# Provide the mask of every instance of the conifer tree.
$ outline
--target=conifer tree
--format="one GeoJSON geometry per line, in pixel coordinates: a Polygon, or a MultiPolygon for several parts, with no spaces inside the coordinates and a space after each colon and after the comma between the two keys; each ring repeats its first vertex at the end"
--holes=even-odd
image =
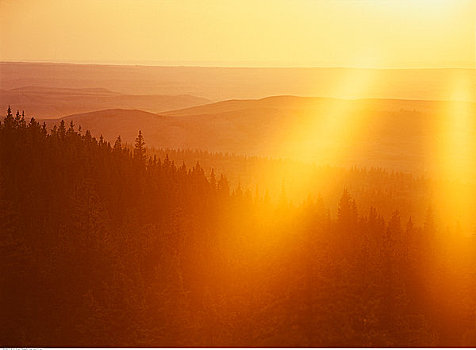
{"type": "Polygon", "coordinates": [[[146,153],[144,138],[142,134],[141,130],[139,130],[138,135],[135,141],[134,155],[134,159],[140,163],[141,164],[145,164],[146,157],[145,153],[146,153]]]}
{"type": "Polygon", "coordinates": [[[71,119],[69,127],[67,131],[67,134],[73,134],[74,132],[74,123],[71,119]]]}
{"type": "Polygon", "coordinates": [[[122,150],[122,143],[121,138],[122,137],[118,136],[115,141],[113,149],[114,149],[114,151],[118,152],[122,150]]]}
{"type": "Polygon", "coordinates": [[[339,201],[338,208],[338,222],[346,227],[350,227],[356,223],[357,219],[357,211],[356,206],[354,201],[350,195],[347,189],[344,189],[343,193],[339,201]]]}
{"type": "Polygon", "coordinates": [[[61,120],[60,125],[58,129],[58,134],[60,138],[64,138],[64,137],[66,134],[66,128],[64,120],[61,120]]]}
{"type": "Polygon", "coordinates": [[[213,167],[210,174],[210,182],[212,189],[214,189],[215,191],[217,184],[216,178],[213,167]]]}
{"type": "Polygon", "coordinates": [[[6,128],[12,128],[14,125],[14,120],[13,116],[10,105],[7,110],[7,114],[4,120],[4,124],[6,128]]]}

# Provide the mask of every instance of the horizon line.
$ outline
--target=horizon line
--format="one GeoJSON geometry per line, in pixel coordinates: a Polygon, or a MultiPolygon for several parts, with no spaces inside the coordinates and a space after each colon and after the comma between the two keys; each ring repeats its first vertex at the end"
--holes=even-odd
{"type": "Polygon", "coordinates": [[[155,64],[149,63],[122,63],[106,62],[60,61],[38,60],[25,61],[11,60],[0,60],[0,64],[6,64],[10,63],[17,64],[41,64],[76,65],[114,66],[127,66],[150,67],[184,68],[233,68],[256,69],[353,69],[376,70],[459,70],[476,70],[476,67],[464,66],[447,66],[425,67],[411,66],[413,67],[395,67],[391,66],[387,67],[355,66],[326,65],[306,66],[271,66],[251,65],[247,66],[243,65],[220,65],[180,64],[168,64],[164,62],[155,64]]]}

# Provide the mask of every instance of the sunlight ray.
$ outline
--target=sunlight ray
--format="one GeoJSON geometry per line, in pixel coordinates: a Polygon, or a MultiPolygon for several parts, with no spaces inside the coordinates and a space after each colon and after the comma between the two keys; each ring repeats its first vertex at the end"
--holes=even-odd
{"type": "Polygon", "coordinates": [[[466,102],[470,100],[471,82],[469,77],[462,72],[454,74],[450,89],[450,101],[446,102],[438,120],[437,130],[435,168],[434,174],[440,179],[435,185],[434,193],[438,210],[437,214],[440,220],[450,222],[457,222],[461,227],[461,231],[466,235],[474,233],[474,216],[471,212],[472,204],[474,204],[474,185],[473,181],[476,171],[474,160],[476,155],[474,135],[475,127],[473,104],[466,102]]]}
{"type": "MultiPolygon", "coordinates": [[[[287,158],[315,164],[319,166],[324,165],[348,165],[357,143],[356,137],[360,138],[365,131],[366,115],[354,109],[355,105],[353,100],[333,99],[323,105],[314,105],[294,118],[291,125],[283,125],[282,129],[286,129],[286,134],[280,144],[279,154],[283,154],[287,158]]],[[[333,90],[335,95],[347,98],[360,94],[371,87],[375,80],[375,76],[367,71],[355,70],[343,77],[340,81],[336,81],[333,90]]],[[[288,173],[294,173],[293,179],[300,179],[294,183],[284,183],[289,198],[296,198],[305,199],[311,186],[318,187],[324,185],[320,179],[316,179],[311,167],[289,169],[288,173]]],[[[283,179],[289,178],[285,174],[281,174],[283,179]]],[[[276,172],[269,175],[277,176],[276,172]]],[[[278,137],[283,137],[281,133],[278,137]]]]}

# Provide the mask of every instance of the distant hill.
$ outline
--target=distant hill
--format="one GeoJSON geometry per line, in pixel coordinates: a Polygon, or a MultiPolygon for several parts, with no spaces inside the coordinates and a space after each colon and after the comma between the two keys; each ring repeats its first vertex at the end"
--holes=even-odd
{"type": "Polygon", "coordinates": [[[101,88],[60,88],[56,87],[34,86],[25,86],[23,87],[16,88],[9,90],[4,90],[3,92],[9,91],[10,93],[29,94],[27,93],[36,94],[55,94],[62,95],[60,94],[69,95],[87,95],[104,96],[108,96],[119,95],[119,93],[111,91],[107,89],[101,88]]]}
{"type": "Polygon", "coordinates": [[[412,100],[392,99],[361,99],[349,100],[333,98],[314,97],[288,96],[272,96],[260,99],[236,100],[229,100],[181,109],[163,112],[161,114],[176,116],[196,115],[229,112],[254,108],[274,108],[292,110],[314,109],[328,106],[332,103],[350,102],[357,106],[364,106],[367,108],[373,108],[377,110],[394,111],[406,110],[410,111],[414,110],[423,111],[433,111],[441,107],[446,102],[442,101],[412,100]]]}
{"type": "MultiPolygon", "coordinates": [[[[466,91],[467,98],[476,102],[476,69],[367,69],[345,68],[256,68],[222,67],[174,67],[119,65],[102,65],[43,63],[26,63],[0,62],[0,89],[10,89],[25,86],[45,86],[65,88],[101,87],[126,94],[141,95],[191,95],[204,97],[215,101],[233,99],[253,99],[279,95],[318,96],[341,98],[362,98],[430,100],[447,100],[455,93],[454,89],[466,91]]],[[[139,108],[139,106],[104,106],[99,108],[139,108]]],[[[187,106],[171,106],[170,109],[182,108],[187,106]]]]}
{"type": "Polygon", "coordinates": [[[62,119],[69,124],[71,120],[77,125],[81,125],[82,130],[90,130],[94,136],[103,135],[106,140],[113,141],[119,134],[124,142],[132,143],[137,135],[139,129],[147,130],[149,144],[151,141],[151,133],[156,133],[165,127],[165,117],[161,117],[156,114],[138,110],[116,109],[103,110],[68,116],[60,119],[55,119],[47,120],[47,125],[52,126],[57,123],[62,119]]]}
{"type": "Polygon", "coordinates": [[[139,109],[154,112],[158,112],[173,109],[190,107],[211,102],[206,99],[189,95],[178,95],[174,96],[160,95],[128,95],[115,92],[102,88],[67,88],[32,86],[25,86],[27,87],[16,88],[8,90],[0,90],[0,108],[5,111],[9,104],[14,109],[24,110],[38,118],[57,118],[65,115],[92,111],[110,108],[116,108],[139,109]]]}
{"type": "MultiPolygon", "coordinates": [[[[401,170],[424,171],[439,139],[445,139],[445,131],[438,130],[444,116],[441,112],[447,109],[454,102],[365,99],[367,100],[343,100],[286,96],[278,96],[257,100],[233,100],[156,114],[135,110],[113,109],[73,115],[62,118],[67,122],[72,120],[97,136],[102,135],[111,142],[119,134],[125,142],[133,143],[139,129],[143,131],[148,146],[167,148],[185,148],[250,155],[272,156],[339,165],[375,166],[401,170]]],[[[475,104],[464,103],[469,108],[476,111],[475,104]]],[[[48,121],[50,126],[60,119],[48,121]]],[[[475,121],[468,126],[475,129],[475,121]]]]}

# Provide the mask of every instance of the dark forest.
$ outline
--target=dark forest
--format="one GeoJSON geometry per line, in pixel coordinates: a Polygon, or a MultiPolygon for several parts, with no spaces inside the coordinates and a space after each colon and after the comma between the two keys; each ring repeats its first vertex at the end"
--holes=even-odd
{"type": "MultiPolygon", "coordinates": [[[[331,208],[318,196],[297,203],[289,200],[284,192],[271,199],[269,194],[232,185],[224,175],[204,170],[200,164],[177,164],[166,155],[159,156],[145,147],[146,136],[139,132],[134,147],[125,147],[119,136],[113,144],[82,131],[79,125],[61,123],[50,130],[33,119],[27,122],[22,114],[12,115],[10,108],[0,127],[0,310],[0,343],[6,346],[96,347],[111,346],[151,347],[169,346],[289,346],[294,347],[379,346],[476,346],[475,293],[472,258],[474,241],[469,237],[460,245],[457,260],[452,259],[452,249],[439,243],[438,234],[449,229],[438,224],[429,205],[420,224],[398,209],[390,213],[359,202],[348,188],[341,188],[337,208],[331,208]]],[[[394,178],[382,170],[373,176],[384,184],[394,178]]]]}

